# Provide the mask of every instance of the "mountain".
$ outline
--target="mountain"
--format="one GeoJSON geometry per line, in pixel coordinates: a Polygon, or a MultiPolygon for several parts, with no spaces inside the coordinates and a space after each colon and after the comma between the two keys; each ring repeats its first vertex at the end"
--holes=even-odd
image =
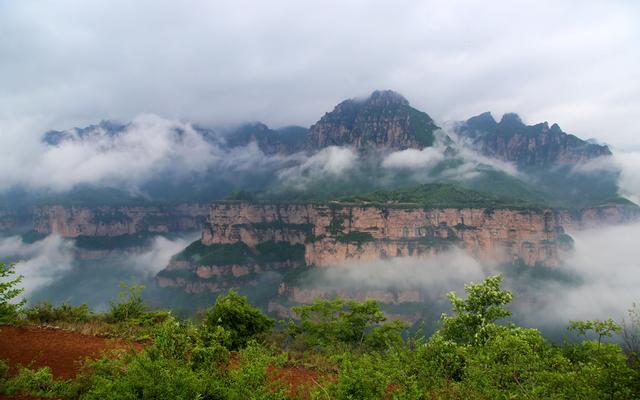
{"type": "Polygon", "coordinates": [[[42,141],[48,145],[55,146],[65,141],[84,139],[89,137],[101,135],[114,136],[125,130],[127,125],[114,121],[107,120],[103,120],[96,124],[81,128],[74,128],[64,131],[52,130],[45,133],[42,138],[42,141]]]}
{"type": "Polygon", "coordinates": [[[308,141],[307,148],[315,150],[330,146],[350,146],[359,150],[364,150],[370,148],[388,148],[396,150],[411,148],[421,148],[433,145],[435,140],[434,133],[439,128],[429,115],[410,106],[409,102],[401,95],[395,92],[387,90],[374,92],[366,99],[352,99],[346,100],[337,105],[332,111],[327,113],[315,124],[311,127],[308,141]]]}
{"type": "Polygon", "coordinates": [[[266,154],[270,155],[277,154],[289,154],[294,153],[303,149],[306,141],[308,129],[303,127],[295,126],[284,127],[277,130],[273,130],[263,123],[257,122],[258,123],[246,124],[230,131],[224,136],[226,145],[233,148],[234,147],[246,146],[253,142],[266,154]]]}
{"type": "Polygon", "coordinates": [[[457,125],[456,132],[461,136],[470,140],[474,148],[486,156],[514,163],[522,168],[548,166],[555,164],[568,164],[582,162],[602,156],[610,156],[611,152],[607,146],[591,143],[566,133],[556,124],[549,126],[547,122],[540,123],[535,125],[525,125],[516,113],[506,113],[498,123],[490,113],[486,112],[457,125]]]}

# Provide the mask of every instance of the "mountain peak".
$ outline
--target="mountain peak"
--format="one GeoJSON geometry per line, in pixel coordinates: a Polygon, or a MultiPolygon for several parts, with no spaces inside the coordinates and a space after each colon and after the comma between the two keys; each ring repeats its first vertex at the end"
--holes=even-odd
{"type": "Polygon", "coordinates": [[[514,163],[522,167],[543,166],[557,163],[564,164],[575,163],[588,160],[596,157],[610,155],[611,153],[607,147],[589,143],[562,131],[556,123],[549,127],[548,121],[532,125],[526,125],[516,113],[505,113],[499,123],[495,123],[489,112],[473,117],[456,127],[458,134],[471,140],[473,144],[483,155],[514,163]]]}
{"type": "Polygon", "coordinates": [[[369,97],[365,102],[368,105],[381,106],[400,105],[405,106],[409,106],[409,103],[407,99],[399,93],[391,90],[375,90],[369,97]]]}
{"type": "Polygon", "coordinates": [[[493,116],[490,112],[485,112],[470,118],[466,122],[467,126],[472,129],[482,131],[494,128],[497,124],[497,123],[493,116]]]}
{"type": "Polygon", "coordinates": [[[327,113],[315,124],[311,127],[308,148],[315,149],[331,146],[343,146],[347,145],[362,150],[373,148],[387,148],[394,149],[421,148],[433,145],[435,140],[434,131],[438,128],[430,117],[425,113],[411,107],[406,99],[398,93],[390,90],[374,91],[367,99],[352,99],[341,102],[332,111],[327,113]]]}
{"type": "Polygon", "coordinates": [[[505,126],[524,126],[524,124],[522,120],[518,114],[516,113],[505,113],[502,118],[499,124],[505,126]]]}

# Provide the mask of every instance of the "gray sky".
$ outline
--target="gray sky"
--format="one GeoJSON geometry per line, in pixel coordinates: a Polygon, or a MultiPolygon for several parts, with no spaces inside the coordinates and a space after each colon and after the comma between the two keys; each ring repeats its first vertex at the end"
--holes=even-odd
{"type": "Polygon", "coordinates": [[[128,120],[144,112],[216,125],[257,119],[276,127],[289,124],[310,125],[342,99],[367,94],[375,89],[394,89],[404,94],[416,107],[428,112],[438,122],[460,119],[488,110],[498,117],[505,111],[518,111],[526,122],[556,121],[566,130],[585,138],[594,137],[621,147],[640,147],[638,121],[640,107],[640,3],[634,1],[393,1],[297,0],[247,1],[77,0],[60,1],[0,0],[0,144],[4,149],[29,143],[43,130],[81,125],[107,118],[128,120]]]}

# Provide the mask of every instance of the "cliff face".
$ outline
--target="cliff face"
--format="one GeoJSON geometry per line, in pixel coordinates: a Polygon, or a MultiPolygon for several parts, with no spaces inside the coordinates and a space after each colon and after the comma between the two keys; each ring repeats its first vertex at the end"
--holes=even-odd
{"type": "Polygon", "coordinates": [[[530,126],[525,125],[516,114],[505,114],[499,123],[494,120],[490,113],[484,113],[468,120],[457,127],[456,132],[462,136],[470,139],[475,148],[486,156],[514,163],[521,167],[543,166],[558,163],[575,163],[585,161],[601,156],[610,156],[611,152],[608,147],[590,143],[562,131],[558,125],[554,124],[550,127],[546,122],[530,126]]]}
{"type": "Polygon", "coordinates": [[[564,234],[561,214],[550,210],[512,210],[456,209],[452,208],[432,209],[337,205],[255,205],[247,203],[233,204],[217,204],[213,206],[202,236],[202,243],[206,245],[242,242],[250,247],[267,240],[286,241],[305,245],[305,260],[308,265],[323,267],[395,257],[429,257],[452,246],[460,246],[481,260],[513,261],[520,258],[528,265],[539,263],[556,266],[558,260],[559,240],[564,234]]]}
{"type": "Polygon", "coordinates": [[[421,148],[432,145],[434,141],[434,131],[438,128],[428,115],[411,107],[406,99],[399,94],[391,91],[376,91],[368,98],[364,100],[346,100],[337,105],[332,112],[327,113],[315,124],[311,127],[307,147],[311,149],[318,149],[333,145],[338,146],[350,146],[357,149],[378,148],[404,149],[409,148],[421,148]]]}
{"type": "Polygon", "coordinates": [[[461,248],[479,260],[505,262],[520,262],[530,266],[542,263],[548,266],[559,265],[561,253],[572,248],[573,240],[564,232],[609,224],[618,224],[638,217],[638,208],[619,205],[585,209],[579,212],[546,209],[408,208],[333,203],[328,205],[312,204],[254,204],[246,202],[225,202],[212,205],[200,239],[172,260],[169,266],[157,276],[160,285],[178,287],[188,292],[218,291],[249,286],[259,290],[272,292],[269,309],[284,316],[281,302],[307,303],[318,297],[374,298],[385,304],[422,303],[430,295],[418,289],[332,288],[301,285],[282,276],[306,274],[302,268],[311,266],[320,268],[399,257],[428,258],[453,247],[461,248]],[[278,273],[269,287],[264,277],[273,272],[278,273]]]}
{"type": "Polygon", "coordinates": [[[18,219],[15,211],[4,210],[0,210],[0,230],[6,230],[10,229],[15,228],[18,222],[18,219]]]}
{"type": "Polygon", "coordinates": [[[34,231],[44,234],[57,234],[67,237],[90,236],[110,236],[129,235],[146,232],[157,233],[162,233],[178,231],[189,231],[201,229],[209,212],[209,206],[193,205],[180,205],[173,207],[149,206],[98,207],[65,207],[57,205],[38,207],[31,211],[34,231]]]}

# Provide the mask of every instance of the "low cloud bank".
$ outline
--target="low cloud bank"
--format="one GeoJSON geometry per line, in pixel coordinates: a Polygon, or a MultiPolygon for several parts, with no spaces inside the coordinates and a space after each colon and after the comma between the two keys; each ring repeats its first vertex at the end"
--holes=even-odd
{"type": "Polygon", "coordinates": [[[67,139],[50,146],[39,143],[31,143],[30,151],[2,160],[3,172],[0,172],[0,191],[17,184],[37,189],[47,189],[57,191],[66,191],[77,185],[86,184],[124,188],[134,191],[146,181],[163,176],[183,176],[187,174],[203,174],[213,169],[221,174],[239,172],[281,168],[300,156],[266,156],[255,143],[230,149],[224,148],[222,136],[205,137],[188,123],[167,119],[147,113],[135,118],[119,132],[115,133],[99,126],[89,132],[80,133],[74,129],[63,132],[67,139]]]}
{"type": "MultiPolygon", "coordinates": [[[[103,274],[116,282],[133,278],[138,282],[151,279],[168,264],[171,257],[179,252],[198,237],[196,233],[176,238],[167,238],[163,236],[156,236],[147,247],[136,251],[125,251],[118,255],[104,257],[98,260],[86,260],[79,257],[75,248],[73,239],[66,239],[56,235],[51,235],[40,241],[30,244],[24,243],[20,236],[0,238],[0,260],[4,262],[16,262],[15,270],[17,275],[22,275],[23,279],[19,286],[25,289],[20,297],[30,299],[33,294],[53,286],[58,291],[65,291],[69,293],[80,290],[77,286],[85,285],[81,277],[93,274],[103,274]],[[79,276],[78,280],[68,279],[74,274],[79,276]],[[65,282],[62,288],[55,287],[61,281],[65,282]],[[111,275],[108,269],[112,269],[111,275]]],[[[104,291],[103,287],[81,288],[84,298],[79,301],[93,303],[92,292],[99,293],[104,291]]],[[[55,293],[55,297],[67,298],[63,293],[55,293]]],[[[103,282],[97,281],[88,284],[102,286],[103,282]]],[[[110,289],[116,290],[118,285],[114,284],[110,289]]]]}
{"type": "Polygon", "coordinates": [[[73,243],[56,235],[51,235],[42,240],[31,244],[25,244],[19,236],[14,236],[0,239],[0,259],[4,262],[17,262],[15,269],[17,275],[22,275],[23,279],[19,286],[24,289],[22,296],[27,297],[36,290],[45,286],[71,270],[73,261],[73,243]]]}
{"type": "Polygon", "coordinates": [[[169,239],[162,236],[158,236],[154,238],[149,248],[141,252],[135,253],[131,256],[131,261],[138,272],[148,276],[154,276],[167,266],[172,256],[178,253],[184,249],[198,237],[198,233],[184,237],[169,239]]]}
{"type": "Polygon", "coordinates": [[[359,160],[357,155],[351,148],[347,147],[330,146],[319,151],[313,155],[301,161],[300,164],[282,170],[278,172],[278,178],[282,184],[289,187],[302,190],[310,184],[323,179],[331,179],[340,178],[356,166],[359,160]]]}
{"type": "MultiPolygon", "coordinates": [[[[571,233],[575,240],[575,251],[566,257],[562,266],[553,268],[545,267],[507,266],[488,263],[480,263],[463,250],[454,249],[428,259],[410,258],[398,258],[370,263],[352,264],[346,266],[324,270],[312,281],[307,281],[304,285],[308,287],[317,287],[327,291],[344,289],[361,290],[411,290],[420,289],[430,300],[446,306],[438,312],[448,312],[445,294],[452,290],[462,294],[465,283],[482,281],[487,276],[502,273],[505,277],[505,287],[514,292],[514,302],[511,307],[514,313],[514,319],[525,325],[545,329],[551,332],[562,332],[570,320],[597,319],[611,318],[620,321],[634,302],[640,304],[640,247],[636,244],[640,233],[640,223],[602,228],[571,233]]],[[[438,315],[434,314],[432,318],[437,319],[438,315]]]]}

